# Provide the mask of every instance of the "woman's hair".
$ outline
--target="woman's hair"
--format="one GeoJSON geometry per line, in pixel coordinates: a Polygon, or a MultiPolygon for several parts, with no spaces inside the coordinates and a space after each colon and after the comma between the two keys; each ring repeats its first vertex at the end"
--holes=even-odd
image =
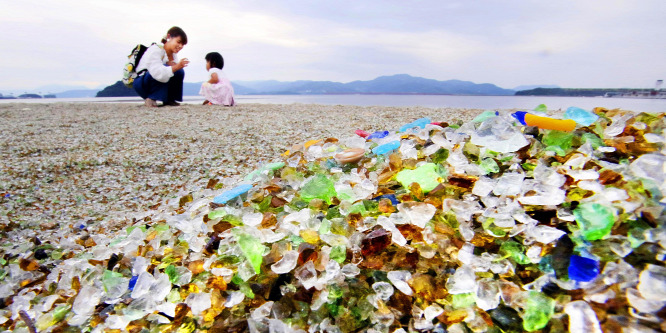
{"type": "Polygon", "coordinates": [[[210,52],[205,56],[205,60],[210,63],[211,67],[222,69],[224,66],[224,60],[220,53],[216,52],[210,52]]]}
{"type": "MultiPolygon", "coordinates": [[[[183,45],[187,44],[187,36],[185,32],[180,28],[176,26],[174,26],[167,31],[167,35],[171,38],[181,37],[181,41],[183,45]]],[[[163,44],[167,42],[166,37],[166,35],[161,41],[163,44]]]]}

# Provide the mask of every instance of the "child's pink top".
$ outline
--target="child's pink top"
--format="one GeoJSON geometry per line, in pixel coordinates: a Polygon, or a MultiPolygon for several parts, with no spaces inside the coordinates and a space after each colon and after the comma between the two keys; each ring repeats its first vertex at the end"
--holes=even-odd
{"type": "Polygon", "coordinates": [[[216,73],[218,78],[218,83],[212,84],[205,82],[203,83],[199,94],[204,96],[206,100],[210,101],[212,103],[218,105],[232,106],[235,104],[234,99],[234,91],[231,82],[224,74],[221,69],[215,68],[211,68],[208,73],[211,74],[216,73]]]}

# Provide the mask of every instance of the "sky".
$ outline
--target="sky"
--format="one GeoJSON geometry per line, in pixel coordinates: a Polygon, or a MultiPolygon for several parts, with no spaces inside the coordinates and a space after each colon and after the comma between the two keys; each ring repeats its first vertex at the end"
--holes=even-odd
{"type": "Polygon", "coordinates": [[[188,36],[188,43],[177,56],[191,60],[186,70],[185,82],[200,82],[207,79],[204,56],[211,51],[221,52],[225,60],[225,73],[233,81],[262,80],[315,80],[345,82],[373,79],[382,75],[405,74],[439,80],[457,79],[479,83],[490,83],[509,89],[522,85],[556,85],[569,88],[651,88],[657,79],[666,79],[666,0],[582,0],[498,0],[454,1],[447,0],[401,1],[352,0],[320,1],[281,0],[277,1],[167,0],[99,0],[91,1],[69,0],[0,0],[0,24],[2,52],[0,59],[0,92],[9,90],[56,89],[53,85],[94,88],[110,85],[122,78],[122,69],[132,48],[139,43],[147,45],[160,40],[171,26],[180,26],[188,36]]]}

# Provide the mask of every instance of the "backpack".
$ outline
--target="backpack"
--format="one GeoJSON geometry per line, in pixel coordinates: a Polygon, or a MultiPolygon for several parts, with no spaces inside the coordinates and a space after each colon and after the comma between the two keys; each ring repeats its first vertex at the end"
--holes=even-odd
{"type": "MultiPolygon", "coordinates": [[[[140,60],[148,47],[141,44],[138,44],[131,52],[128,57],[128,61],[124,67],[123,72],[123,77],[122,81],[125,86],[131,88],[136,77],[146,71],[145,69],[137,73],[135,68],[139,65],[140,60]]],[[[150,45],[157,44],[154,43],[150,45]]]]}

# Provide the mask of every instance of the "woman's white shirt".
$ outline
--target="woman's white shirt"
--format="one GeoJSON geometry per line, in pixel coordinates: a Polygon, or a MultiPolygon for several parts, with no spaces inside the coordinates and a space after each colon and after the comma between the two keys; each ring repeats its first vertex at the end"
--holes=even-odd
{"type": "MultiPolygon", "coordinates": [[[[168,61],[168,57],[164,49],[156,44],[153,44],[146,50],[139,63],[136,70],[138,72],[147,68],[148,71],[155,80],[165,83],[174,75],[171,66],[164,66],[168,61]]],[[[175,53],[173,57],[173,62],[179,62],[175,53]]]]}

